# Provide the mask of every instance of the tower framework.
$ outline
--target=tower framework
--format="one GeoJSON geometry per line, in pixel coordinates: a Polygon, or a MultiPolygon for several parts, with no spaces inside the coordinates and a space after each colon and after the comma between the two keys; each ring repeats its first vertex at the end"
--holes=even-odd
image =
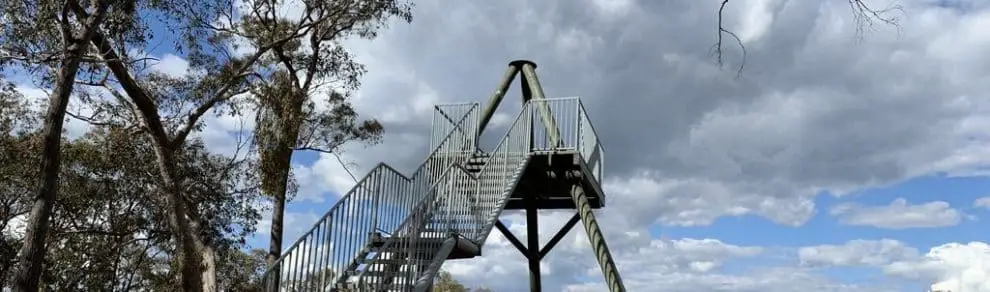
{"type": "Polygon", "coordinates": [[[379,164],[346,194],[264,273],[263,283],[268,291],[429,291],[444,261],[480,257],[483,245],[494,228],[527,258],[531,291],[541,291],[542,287],[539,263],[578,222],[582,223],[610,291],[626,291],[592,210],[604,207],[605,195],[601,188],[604,150],[579,98],[546,98],[535,71],[536,65],[528,60],[511,61],[503,78],[483,109],[476,103],[439,105],[435,107],[430,156],[410,175],[405,175],[385,164],[379,164]],[[478,142],[517,75],[521,83],[523,103],[519,114],[492,150],[482,150],[478,142]],[[574,209],[576,213],[543,247],[539,246],[538,211],[548,209],[574,209]],[[525,210],[527,226],[527,245],[518,240],[498,218],[504,210],[525,210]]]}

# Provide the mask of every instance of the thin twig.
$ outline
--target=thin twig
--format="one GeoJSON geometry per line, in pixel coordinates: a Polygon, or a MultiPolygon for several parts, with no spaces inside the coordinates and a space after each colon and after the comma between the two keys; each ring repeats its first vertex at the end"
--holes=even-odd
{"type": "MultiPolygon", "coordinates": [[[[883,9],[876,9],[871,7],[862,0],[847,0],[850,7],[853,13],[853,18],[856,23],[856,33],[857,39],[861,39],[867,30],[873,30],[877,23],[893,26],[900,32],[902,28],[897,17],[888,15],[894,12],[904,12],[903,6],[899,5],[891,5],[883,9]]],[[[722,68],[723,62],[723,41],[724,35],[727,35],[736,41],[742,50],[742,58],[741,63],[738,69],[736,79],[740,78],[742,72],[746,64],[747,52],[746,48],[740,38],[733,32],[726,29],[723,23],[725,16],[724,12],[729,0],[721,0],[717,17],[716,41],[712,47],[711,51],[714,56],[716,65],[722,68]]]]}
{"type": "Polygon", "coordinates": [[[322,153],[332,154],[335,158],[341,165],[350,177],[357,183],[359,181],[356,177],[348,167],[347,163],[345,163],[338,153],[334,151],[319,148],[311,147],[298,147],[293,149],[297,151],[305,150],[317,152],[322,153]]]}

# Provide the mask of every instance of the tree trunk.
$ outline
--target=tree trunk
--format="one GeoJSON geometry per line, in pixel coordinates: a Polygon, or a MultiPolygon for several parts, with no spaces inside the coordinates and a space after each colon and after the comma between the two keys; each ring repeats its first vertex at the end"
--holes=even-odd
{"type": "Polygon", "coordinates": [[[62,61],[58,70],[55,87],[51,95],[44,122],[42,151],[40,173],[42,177],[27,223],[24,241],[18,255],[17,266],[14,277],[14,291],[25,292],[39,291],[39,282],[46,249],[46,241],[49,231],[49,222],[57,195],[58,187],[58,175],[60,168],[60,156],[61,136],[66,110],[75,80],[75,76],[80,66],[80,58],[83,48],[78,44],[73,44],[62,61]]]}
{"type": "MultiPolygon", "coordinates": [[[[287,109],[283,112],[272,112],[261,121],[263,126],[267,125],[275,130],[262,133],[262,135],[269,135],[266,139],[273,139],[274,145],[264,145],[260,152],[262,167],[262,192],[273,199],[270,245],[267,260],[270,265],[275,263],[281,255],[282,251],[284,224],[284,211],[286,203],[286,193],[288,189],[288,178],[291,166],[291,159],[299,134],[299,129],[302,122],[299,118],[304,97],[294,97],[298,95],[292,95],[292,99],[288,100],[287,109]]],[[[280,284],[281,270],[276,267],[273,271],[274,278],[272,282],[280,284]]]]}
{"type": "MultiPolygon", "coordinates": [[[[49,222],[55,202],[59,185],[58,176],[60,170],[61,134],[68,104],[75,82],[75,77],[80,67],[81,58],[89,47],[89,43],[98,25],[103,22],[108,6],[107,1],[92,1],[93,13],[86,18],[80,31],[73,30],[66,19],[61,20],[62,37],[61,41],[65,44],[64,55],[60,61],[53,90],[50,99],[44,122],[42,151],[40,173],[42,177],[27,223],[24,241],[18,255],[18,266],[14,273],[13,291],[24,292],[38,291],[46,249],[46,242],[50,227],[49,222]]],[[[66,6],[61,9],[70,9],[66,6]]]]}
{"type": "MultiPolygon", "coordinates": [[[[281,177],[274,180],[275,185],[271,187],[272,193],[268,194],[274,199],[273,206],[271,224],[271,237],[269,251],[267,258],[269,264],[273,264],[281,255],[282,250],[283,236],[284,212],[286,201],[286,196],[288,180],[288,168],[283,171],[278,171],[281,177]]],[[[276,151],[278,157],[272,158],[279,160],[279,164],[288,166],[291,160],[292,152],[290,149],[289,151],[276,151]]]]}
{"type": "Polygon", "coordinates": [[[140,114],[143,121],[149,130],[148,134],[154,146],[156,158],[168,211],[167,219],[176,249],[174,257],[179,272],[178,279],[183,291],[216,291],[215,274],[216,270],[215,258],[212,248],[207,246],[200,234],[200,226],[189,219],[192,215],[182,192],[180,177],[176,170],[175,152],[181,149],[184,136],[171,139],[161,121],[157,106],[133,77],[118,56],[111,43],[101,34],[95,32],[91,41],[100,51],[107,61],[107,66],[120,83],[121,86],[131,99],[140,114]]]}
{"type": "MultiPolygon", "coordinates": [[[[284,210],[286,198],[285,194],[286,190],[287,179],[286,178],[285,183],[281,184],[281,192],[276,191],[272,194],[271,194],[274,201],[273,206],[271,224],[270,246],[267,258],[268,265],[274,265],[276,261],[280,258],[282,250],[284,215],[284,210]]],[[[271,282],[274,283],[280,283],[282,270],[278,267],[274,267],[271,282]]]]}
{"type": "Polygon", "coordinates": [[[181,191],[180,181],[175,169],[174,149],[161,143],[169,140],[162,137],[152,137],[153,141],[156,141],[155,150],[158,165],[169,211],[168,216],[169,226],[175,238],[176,250],[175,257],[179,272],[179,281],[183,291],[215,291],[215,260],[212,249],[205,244],[200,236],[198,226],[190,222],[188,206],[181,191]]]}
{"type": "MultiPolygon", "coordinates": [[[[269,185],[262,188],[264,192],[274,200],[273,205],[271,225],[271,235],[269,251],[267,258],[269,264],[273,264],[281,256],[282,250],[284,226],[284,210],[286,203],[286,193],[288,189],[288,178],[293,150],[298,134],[298,126],[287,125],[287,129],[279,129],[284,131],[277,134],[277,146],[273,149],[266,149],[262,150],[262,161],[269,167],[273,167],[268,171],[273,171],[273,173],[266,173],[265,176],[272,175],[263,181],[269,185]]],[[[288,124],[284,120],[281,124],[288,124]]]]}
{"type": "Polygon", "coordinates": [[[278,193],[274,194],[274,204],[272,212],[271,227],[271,235],[269,252],[267,257],[267,261],[272,264],[280,257],[281,253],[283,237],[284,211],[285,203],[285,188],[282,188],[281,196],[278,193]]]}

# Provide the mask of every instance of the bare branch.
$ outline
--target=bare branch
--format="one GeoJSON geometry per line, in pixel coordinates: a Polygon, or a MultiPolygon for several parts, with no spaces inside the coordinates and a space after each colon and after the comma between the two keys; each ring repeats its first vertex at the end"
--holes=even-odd
{"type": "Polygon", "coordinates": [[[332,150],[328,150],[319,148],[309,147],[298,147],[293,150],[300,151],[313,151],[321,153],[325,153],[333,155],[338,162],[351,178],[356,182],[359,181],[349,168],[349,166],[357,166],[352,163],[345,163],[338,153],[332,150]]]}
{"type": "Polygon", "coordinates": [[[77,113],[74,113],[70,111],[66,111],[67,115],[77,120],[85,122],[91,125],[98,126],[106,126],[117,125],[114,123],[109,121],[105,121],[97,120],[96,117],[99,113],[98,111],[89,116],[83,116],[77,113]]]}
{"type": "Polygon", "coordinates": [[[882,24],[895,27],[900,34],[902,28],[897,17],[889,14],[896,12],[904,13],[903,6],[894,4],[882,9],[875,9],[871,7],[862,0],[847,0],[850,8],[853,13],[853,18],[856,24],[856,37],[857,41],[861,40],[865,36],[866,32],[875,30],[876,24],[882,24]]]}
{"type": "Polygon", "coordinates": [[[736,79],[740,78],[743,70],[745,66],[747,53],[746,48],[739,37],[734,33],[726,29],[723,24],[725,8],[729,1],[730,0],[723,0],[720,5],[718,12],[717,22],[716,41],[712,48],[717,66],[721,67],[723,64],[723,36],[728,35],[735,40],[742,51],[742,59],[739,67],[736,73],[736,79]]]}
{"type": "MultiPolygon", "coordinates": [[[[853,13],[853,18],[856,23],[856,35],[858,40],[862,38],[866,31],[875,29],[876,24],[881,24],[893,26],[900,32],[902,28],[897,17],[889,15],[895,12],[904,12],[902,5],[892,5],[882,9],[876,9],[870,6],[863,0],[846,0],[853,13]]],[[[740,38],[733,32],[725,28],[723,21],[725,17],[725,10],[730,0],[722,0],[718,11],[717,20],[716,39],[711,51],[714,56],[716,64],[720,67],[723,65],[723,41],[726,35],[735,41],[742,51],[742,58],[741,63],[738,69],[736,78],[739,79],[746,63],[747,52],[746,48],[740,38]]]]}

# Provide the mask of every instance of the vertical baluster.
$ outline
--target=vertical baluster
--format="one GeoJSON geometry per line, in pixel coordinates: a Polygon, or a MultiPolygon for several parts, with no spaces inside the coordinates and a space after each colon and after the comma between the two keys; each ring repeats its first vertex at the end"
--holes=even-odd
{"type": "Polygon", "coordinates": [[[373,193],[373,199],[371,209],[372,207],[372,213],[371,232],[376,232],[379,228],[379,212],[381,200],[381,180],[383,179],[383,175],[384,171],[375,173],[377,174],[374,176],[373,193]]]}
{"type": "MultiPolygon", "coordinates": [[[[332,217],[333,226],[332,227],[333,237],[335,240],[335,246],[336,251],[332,254],[333,263],[334,267],[342,273],[341,277],[337,282],[342,282],[349,277],[345,274],[349,272],[345,266],[341,264],[341,258],[346,254],[347,248],[346,240],[341,231],[341,226],[344,224],[340,217],[342,212],[335,212],[332,217]]],[[[339,206],[343,207],[345,206],[341,205],[339,206]]]]}
{"type": "MultiPolygon", "coordinates": [[[[298,287],[300,278],[299,276],[301,261],[300,257],[301,251],[300,249],[296,249],[293,254],[293,258],[292,279],[292,289],[296,289],[298,287]]],[[[300,247],[300,248],[304,249],[307,243],[307,239],[304,238],[300,247]]]]}
{"type": "Polygon", "coordinates": [[[329,252],[329,243],[326,239],[327,231],[326,226],[327,220],[323,220],[319,222],[319,232],[318,236],[320,244],[325,247],[317,255],[318,285],[321,291],[325,289],[326,285],[327,269],[324,255],[329,252]]]}

